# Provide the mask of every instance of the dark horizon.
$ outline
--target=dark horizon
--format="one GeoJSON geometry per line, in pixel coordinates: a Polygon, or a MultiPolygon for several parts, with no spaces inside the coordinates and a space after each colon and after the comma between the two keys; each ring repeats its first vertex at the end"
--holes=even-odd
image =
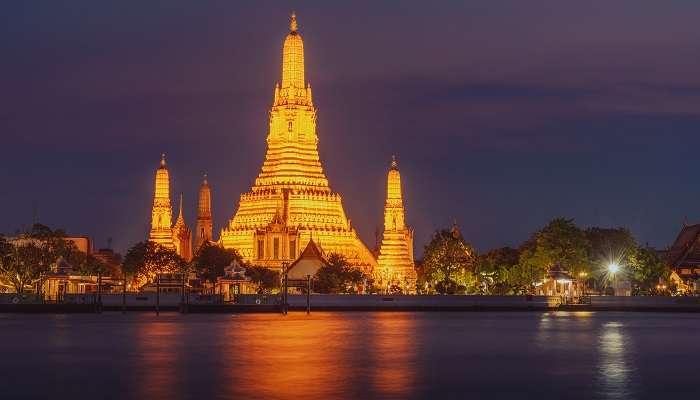
{"type": "Polygon", "coordinates": [[[666,2],[628,1],[567,4],[555,1],[442,3],[402,2],[400,7],[382,3],[251,2],[247,3],[171,1],[166,4],[114,3],[89,1],[13,3],[3,8],[0,47],[4,54],[0,122],[4,149],[0,162],[0,196],[4,210],[0,231],[8,234],[31,225],[35,203],[38,222],[93,238],[97,247],[104,247],[109,236],[118,252],[148,237],[154,174],[162,153],[167,153],[175,213],[178,193],[185,192],[185,221],[194,228],[197,194],[203,172],[209,174],[216,236],[237,208],[239,194],[249,190],[265,156],[267,119],[275,82],[280,80],[281,49],[291,10],[296,10],[305,45],[307,81],[312,84],[319,115],[319,152],[332,188],[343,196],[344,209],[368,247],[373,247],[375,227],[381,227],[387,173],[392,154],[397,155],[402,176],[408,224],[415,228],[417,256],[435,229],[447,227],[456,219],[465,238],[482,252],[494,247],[516,246],[554,217],[574,218],[580,226],[628,227],[640,243],[663,248],[671,243],[684,221],[700,221],[700,185],[694,185],[694,161],[700,140],[700,25],[696,24],[700,5],[680,0],[666,2]]]}

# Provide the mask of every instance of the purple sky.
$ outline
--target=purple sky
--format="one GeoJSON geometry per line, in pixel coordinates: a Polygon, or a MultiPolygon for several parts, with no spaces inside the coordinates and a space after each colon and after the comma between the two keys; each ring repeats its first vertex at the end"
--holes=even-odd
{"type": "Polygon", "coordinates": [[[418,253],[433,231],[457,219],[466,238],[480,250],[518,244],[553,217],[572,217],[582,226],[627,226],[640,242],[663,248],[671,243],[683,221],[700,222],[700,184],[695,176],[700,140],[700,1],[580,1],[378,2],[84,1],[69,2],[39,1],[6,3],[0,16],[0,183],[0,232],[11,233],[32,223],[32,204],[37,206],[39,221],[75,234],[92,236],[101,248],[111,236],[118,251],[147,237],[154,175],[162,151],[168,155],[173,193],[185,192],[186,220],[193,227],[197,192],[203,171],[210,175],[216,234],[237,209],[239,193],[249,190],[263,161],[268,110],[280,75],[281,51],[291,9],[296,9],[306,51],[307,79],[312,85],[319,115],[320,154],[333,189],[343,195],[346,212],[371,248],[375,226],[381,226],[386,174],[392,153],[397,155],[403,179],[408,222],[415,227],[418,253]]]}

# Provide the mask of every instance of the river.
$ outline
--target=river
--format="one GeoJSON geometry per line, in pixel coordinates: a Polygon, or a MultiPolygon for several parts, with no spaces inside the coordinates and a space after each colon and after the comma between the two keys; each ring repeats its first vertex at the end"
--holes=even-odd
{"type": "Polygon", "coordinates": [[[28,398],[63,399],[344,399],[438,399],[442,398],[489,399],[604,399],[697,397],[697,362],[700,354],[700,314],[667,313],[467,312],[422,313],[398,312],[328,312],[278,314],[196,315],[136,313],[50,315],[0,314],[0,391],[3,399],[28,398]]]}

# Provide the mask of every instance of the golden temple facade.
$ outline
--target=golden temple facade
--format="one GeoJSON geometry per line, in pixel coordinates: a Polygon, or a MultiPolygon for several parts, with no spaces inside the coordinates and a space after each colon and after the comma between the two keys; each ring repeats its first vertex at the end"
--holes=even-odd
{"type": "Polygon", "coordinates": [[[402,195],[401,178],[397,162],[394,156],[387,178],[387,196],[384,211],[384,232],[378,258],[378,267],[376,274],[380,281],[380,285],[386,287],[397,286],[404,292],[411,293],[415,292],[416,275],[413,251],[413,230],[406,225],[402,195]]]}
{"type": "Polygon", "coordinates": [[[279,269],[283,262],[294,261],[312,238],[326,253],[335,252],[346,256],[352,264],[364,267],[367,271],[373,271],[377,264],[376,259],[361,240],[344,212],[341,196],[331,190],[320,161],[316,128],[317,111],[313,102],[311,87],[305,82],[304,69],[304,49],[302,37],[298,30],[296,16],[292,15],[289,33],[284,41],[281,84],[275,86],[273,102],[269,115],[269,125],[267,137],[267,152],[260,172],[249,192],[241,194],[238,210],[227,226],[222,229],[219,241],[224,247],[238,250],[242,257],[253,264],[279,269]]]}

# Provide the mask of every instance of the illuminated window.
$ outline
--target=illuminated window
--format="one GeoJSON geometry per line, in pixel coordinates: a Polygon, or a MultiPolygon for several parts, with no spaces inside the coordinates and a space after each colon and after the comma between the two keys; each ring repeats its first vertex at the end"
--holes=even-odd
{"type": "Polygon", "coordinates": [[[290,247],[289,251],[290,257],[292,260],[296,259],[296,240],[290,240],[289,247],[290,247]]]}
{"type": "Polygon", "coordinates": [[[258,259],[263,259],[264,257],[264,241],[263,239],[259,239],[258,242],[258,259]]]}
{"type": "Polygon", "coordinates": [[[279,259],[279,242],[280,244],[279,238],[274,238],[273,245],[273,259],[279,259]]]}

